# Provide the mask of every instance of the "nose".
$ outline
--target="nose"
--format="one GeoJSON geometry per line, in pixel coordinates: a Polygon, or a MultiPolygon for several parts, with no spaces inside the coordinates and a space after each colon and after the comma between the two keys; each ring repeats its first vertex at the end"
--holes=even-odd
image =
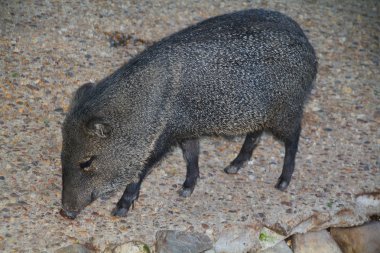
{"type": "Polygon", "coordinates": [[[76,217],[79,213],[80,212],[74,211],[69,211],[62,209],[60,211],[60,215],[64,217],[64,218],[75,219],[76,217]]]}

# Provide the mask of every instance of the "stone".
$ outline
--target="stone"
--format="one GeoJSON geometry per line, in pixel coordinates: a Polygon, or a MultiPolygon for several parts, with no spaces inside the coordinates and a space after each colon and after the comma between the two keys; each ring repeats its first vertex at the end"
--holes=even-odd
{"type": "Polygon", "coordinates": [[[368,216],[380,213],[380,192],[373,192],[371,193],[366,193],[360,194],[356,196],[356,200],[357,208],[360,210],[364,210],[365,215],[369,215],[368,216]]]}
{"type": "Polygon", "coordinates": [[[83,245],[79,244],[73,244],[59,249],[53,252],[58,253],[94,253],[95,251],[89,249],[83,245]]]}
{"type": "Polygon", "coordinates": [[[241,227],[233,227],[226,230],[222,233],[216,243],[214,248],[216,253],[244,253],[257,250],[261,248],[260,245],[259,238],[261,227],[258,223],[253,225],[248,225],[241,227]]]}
{"type": "Polygon", "coordinates": [[[128,242],[121,245],[116,246],[112,251],[112,253],[150,253],[150,250],[148,246],[144,243],[136,241],[131,241],[133,242],[128,242]]]}
{"type": "Polygon", "coordinates": [[[265,227],[263,227],[260,232],[259,235],[259,239],[260,245],[261,250],[265,250],[265,249],[273,247],[273,246],[278,244],[280,242],[285,239],[285,236],[279,234],[265,227]]]}
{"type": "Polygon", "coordinates": [[[338,244],[344,253],[380,253],[380,221],[374,221],[363,225],[355,227],[345,228],[331,228],[331,234],[334,239],[338,244]]]}
{"type": "Polygon", "coordinates": [[[333,239],[327,230],[322,230],[317,232],[310,232],[303,234],[297,234],[293,235],[292,241],[293,249],[294,253],[342,253],[337,243],[333,239]]]}
{"type": "Polygon", "coordinates": [[[145,244],[141,242],[137,241],[132,241],[119,245],[110,247],[106,249],[103,253],[149,253],[151,252],[149,247],[145,244]]]}
{"type": "Polygon", "coordinates": [[[156,253],[198,253],[203,252],[212,248],[213,244],[210,238],[206,235],[200,233],[170,230],[164,230],[156,232],[156,243],[155,247],[156,253]]]}
{"type": "Polygon", "coordinates": [[[285,241],[281,241],[272,247],[268,248],[267,249],[258,251],[257,253],[293,253],[293,252],[289,247],[285,241]]]}

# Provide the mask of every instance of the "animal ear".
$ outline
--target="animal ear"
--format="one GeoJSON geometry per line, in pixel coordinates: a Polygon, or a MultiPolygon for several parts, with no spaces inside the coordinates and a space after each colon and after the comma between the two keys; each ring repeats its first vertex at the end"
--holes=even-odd
{"type": "Polygon", "coordinates": [[[97,118],[93,118],[86,123],[85,127],[86,131],[89,135],[96,136],[103,138],[107,138],[110,134],[112,129],[111,128],[110,124],[106,123],[103,119],[97,118]]]}

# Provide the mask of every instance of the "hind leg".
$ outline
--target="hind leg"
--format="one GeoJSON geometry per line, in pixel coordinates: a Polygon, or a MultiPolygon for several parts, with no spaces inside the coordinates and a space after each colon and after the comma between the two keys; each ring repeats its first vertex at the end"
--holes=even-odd
{"type": "Polygon", "coordinates": [[[197,139],[189,139],[180,142],[180,145],[183,152],[183,156],[186,162],[187,168],[186,179],[181,190],[179,191],[179,195],[183,197],[187,197],[191,195],[195,187],[197,179],[198,179],[199,175],[199,168],[198,164],[199,150],[199,140],[197,139]]]}
{"type": "Polygon", "coordinates": [[[229,166],[224,169],[224,171],[228,174],[235,174],[243,167],[244,163],[248,161],[251,158],[253,150],[255,149],[259,141],[262,131],[258,131],[260,132],[248,133],[247,135],[244,142],[242,147],[237,157],[231,162],[229,166]]]}
{"type": "Polygon", "coordinates": [[[285,138],[281,137],[284,141],[285,145],[285,154],[283,168],[282,172],[275,187],[280,190],[283,191],[286,189],[290,182],[292,175],[294,171],[295,163],[295,159],[298,148],[299,137],[300,135],[301,130],[301,126],[299,126],[295,132],[289,137],[285,138]]]}

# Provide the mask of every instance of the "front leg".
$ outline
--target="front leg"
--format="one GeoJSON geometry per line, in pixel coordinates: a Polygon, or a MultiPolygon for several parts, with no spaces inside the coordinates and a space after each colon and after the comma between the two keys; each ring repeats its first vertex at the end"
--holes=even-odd
{"type": "Polygon", "coordinates": [[[133,206],[134,201],[138,200],[140,188],[142,181],[140,179],[138,183],[132,183],[128,184],[122,196],[118,202],[115,209],[112,211],[112,215],[122,217],[126,216],[131,206],[133,206]]]}
{"type": "Polygon", "coordinates": [[[184,140],[180,142],[180,145],[183,152],[183,156],[186,162],[187,168],[186,179],[181,190],[179,191],[179,195],[183,197],[189,197],[192,193],[195,187],[197,179],[198,179],[199,175],[199,168],[198,164],[199,150],[199,143],[198,139],[187,139],[189,140],[184,140]]]}

